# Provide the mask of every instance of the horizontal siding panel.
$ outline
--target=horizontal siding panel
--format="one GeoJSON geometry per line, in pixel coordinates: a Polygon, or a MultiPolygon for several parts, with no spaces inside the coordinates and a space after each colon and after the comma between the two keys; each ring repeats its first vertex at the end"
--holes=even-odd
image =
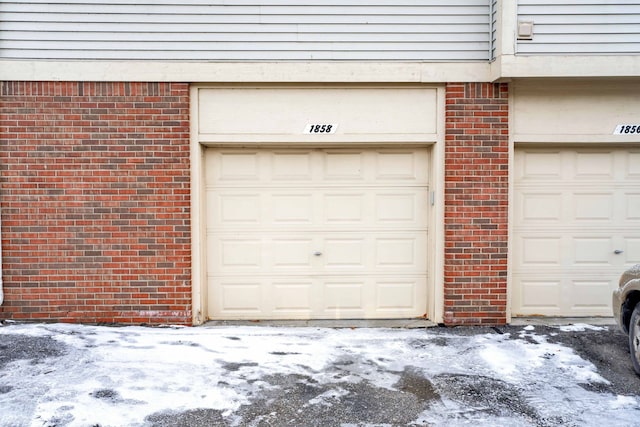
{"type": "Polygon", "coordinates": [[[222,15],[153,14],[147,15],[119,14],[48,14],[44,15],[30,14],[18,14],[10,15],[2,13],[0,17],[1,21],[28,23],[32,25],[38,25],[42,22],[64,22],[70,25],[78,23],[89,23],[98,24],[95,29],[99,31],[99,24],[106,23],[155,23],[159,24],[188,23],[222,24],[235,23],[245,24],[249,23],[262,24],[323,24],[337,23],[360,24],[383,24],[391,26],[395,24],[426,24],[430,23],[439,24],[447,23],[455,26],[470,23],[485,23],[488,34],[489,25],[488,16],[476,15],[447,16],[441,15],[368,15],[364,16],[359,14],[349,15],[311,15],[305,14],[273,15],[238,15],[234,14],[222,15]]]}
{"type": "MultiPolygon", "coordinates": [[[[304,27],[294,24],[267,25],[261,24],[217,24],[213,28],[211,24],[173,23],[160,25],[152,23],[125,23],[119,22],[103,23],[97,29],[95,23],[74,23],[71,29],[69,23],[51,22],[39,22],[36,28],[25,28],[24,22],[2,22],[1,27],[6,33],[17,32],[30,33],[41,39],[51,39],[57,32],[74,31],[97,34],[116,32],[122,34],[125,38],[128,34],[143,33],[165,33],[169,34],[182,33],[252,33],[262,29],[264,34],[286,32],[295,32],[304,27]]],[[[345,28],[350,28],[354,26],[338,24],[334,26],[345,28]]],[[[381,26],[381,31],[388,30],[386,26],[381,26]]]]}
{"type": "MultiPolygon", "coordinates": [[[[618,54],[636,54],[640,53],[640,43],[628,43],[626,44],[616,45],[614,49],[610,44],[602,44],[598,45],[594,44],[561,44],[545,45],[545,54],[568,54],[566,53],[585,55],[618,54]]],[[[523,48],[519,49],[519,53],[532,54],[537,54],[539,53],[537,49],[527,50],[528,45],[523,48]]]]}
{"type": "MultiPolygon", "coordinates": [[[[125,35],[117,32],[109,33],[56,32],[49,37],[47,41],[42,41],[38,34],[30,32],[10,32],[0,31],[0,39],[7,40],[13,40],[12,48],[26,48],[28,43],[31,48],[35,47],[46,48],[48,44],[54,46],[60,42],[65,42],[65,48],[73,49],[74,44],[82,45],[82,49],[93,48],[99,49],[99,43],[114,42],[128,43],[132,49],[135,42],[164,42],[159,48],[163,48],[169,43],[179,43],[181,47],[184,42],[192,43],[195,49],[200,44],[214,42],[252,42],[256,43],[275,42],[302,42],[377,43],[400,42],[407,44],[406,35],[402,34],[374,33],[302,33],[298,34],[284,33],[270,33],[262,35],[258,42],[253,34],[241,33],[134,33],[125,35]],[[193,42],[194,35],[199,41],[193,42]]],[[[469,33],[454,34],[430,33],[424,33],[413,36],[411,43],[440,43],[444,45],[452,43],[463,42],[476,43],[475,48],[482,48],[486,46],[486,42],[481,34],[469,33]]],[[[144,43],[141,48],[147,48],[148,44],[144,43]]]]}
{"type": "MultiPolygon", "coordinates": [[[[392,51],[396,50],[419,51],[424,50],[428,47],[423,43],[405,43],[400,47],[395,43],[374,42],[370,43],[329,43],[307,42],[298,43],[294,42],[283,42],[278,44],[285,51],[307,51],[311,50],[326,51],[347,51],[353,49],[360,51],[392,51]]],[[[235,51],[248,50],[258,51],[263,50],[265,44],[270,42],[216,42],[214,46],[206,42],[192,43],[191,51],[208,51],[214,47],[221,51],[235,51]]],[[[113,49],[113,43],[107,42],[84,42],[66,41],[64,49],[73,50],[85,50],[89,48],[99,51],[113,49]]],[[[25,50],[51,47],[52,49],[60,43],[56,42],[45,42],[39,41],[35,42],[22,41],[13,43],[17,49],[25,50]]],[[[156,45],[154,50],[161,51],[179,51],[184,43],[178,42],[165,42],[156,45]]],[[[127,42],[126,46],[129,50],[136,51],[149,50],[149,44],[144,42],[127,42]]],[[[439,43],[437,49],[454,51],[458,48],[455,42],[449,43],[439,43]]],[[[469,48],[488,48],[487,44],[479,44],[467,43],[469,48]]]]}
{"type": "Polygon", "coordinates": [[[240,5],[245,6],[268,5],[291,6],[307,5],[328,6],[342,6],[346,3],[359,6],[374,6],[394,4],[402,6],[419,6],[427,4],[443,4],[459,6],[471,6],[479,4],[477,0],[452,0],[444,2],[419,0],[399,0],[391,3],[387,0],[289,0],[271,0],[267,1],[257,0],[186,0],[182,1],[178,0],[146,0],[134,2],[130,0],[25,0],[23,1],[5,1],[5,3],[26,4],[91,4],[95,5],[110,4],[118,4],[127,5],[134,4],[144,6],[165,5],[194,6],[203,5],[207,6],[228,5],[240,5]]]}
{"type": "Polygon", "coordinates": [[[551,6],[560,4],[573,6],[590,5],[627,5],[629,4],[634,5],[639,2],[636,0],[519,0],[518,3],[521,6],[551,6]]]}
{"type": "MultiPolygon", "coordinates": [[[[96,6],[83,4],[72,5],[58,4],[41,4],[35,5],[12,3],[4,3],[3,11],[22,14],[32,13],[38,15],[45,13],[50,14],[57,14],[80,15],[84,14],[147,15],[175,15],[234,15],[294,15],[303,12],[310,15],[360,15],[364,12],[368,15],[448,15],[457,13],[461,7],[449,4],[428,4],[424,3],[418,6],[405,6],[395,3],[391,3],[384,6],[369,5],[365,8],[358,6],[341,4],[332,6],[322,5],[302,5],[278,6],[266,4],[258,6],[253,5],[239,6],[230,4],[222,5],[199,6],[171,5],[150,5],[142,9],[139,4],[120,5],[102,4],[97,11],[96,6]]],[[[469,5],[465,6],[465,14],[487,14],[486,6],[479,4],[475,6],[469,5]]]]}
{"type": "Polygon", "coordinates": [[[519,20],[524,21],[534,21],[537,26],[554,25],[591,25],[596,26],[604,24],[636,24],[640,23],[640,16],[636,15],[629,15],[625,14],[621,15],[594,15],[590,14],[584,15],[578,15],[577,14],[569,17],[565,15],[519,15],[519,20]]]}
{"type": "Polygon", "coordinates": [[[336,6],[341,6],[347,4],[361,6],[387,6],[391,5],[408,6],[435,5],[459,6],[478,5],[485,4],[484,0],[459,0],[439,1],[435,0],[431,1],[419,0],[400,0],[392,2],[388,0],[269,0],[268,2],[263,0],[187,0],[183,1],[171,0],[144,0],[135,2],[130,0],[25,0],[23,1],[5,1],[6,4],[17,4],[22,5],[37,4],[86,5],[84,4],[98,5],[102,5],[106,4],[151,6],[160,5],[183,6],[193,6],[204,5],[208,6],[227,5],[255,6],[260,5],[299,6],[303,5],[336,6]]]}
{"type": "MultiPolygon", "coordinates": [[[[593,35],[608,34],[615,35],[638,34],[638,27],[639,23],[635,24],[598,24],[600,25],[590,27],[590,33],[586,34],[587,35],[593,35]]],[[[583,25],[546,25],[545,26],[536,28],[536,34],[541,35],[554,35],[563,34],[568,36],[572,35],[585,35],[585,29],[583,25]]]]}
{"type": "Polygon", "coordinates": [[[562,44],[577,45],[604,44],[635,44],[640,43],[640,34],[607,34],[607,40],[606,42],[602,40],[604,34],[564,34],[560,41],[557,34],[536,34],[536,42],[543,45],[562,44]]]}
{"type": "Polygon", "coordinates": [[[93,0],[31,0],[0,3],[0,57],[26,59],[137,59],[188,60],[309,60],[317,59],[356,60],[378,60],[485,61],[489,59],[491,44],[490,0],[269,0],[243,0],[225,1],[189,0],[182,2],[164,0],[140,3],[130,0],[103,1],[93,0]]]}
{"type": "Polygon", "coordinates": [[[603,15],[635,14],[640,12],[640,5],[636,4],[617,5],[611,4],[597,4],[575,5],[563,5],[560,1],[552,5],[534,5],[530,6],[520,5],[518,9],[520,14],[525,15],[535,15],[540,13],[540,9],[544,8],[544,14],[553,15],[571,15],[580,14],[603,15]]]}
{"type": "Polygon", "coordinates": [[[565,55],[578,54],[584,55],[617,54],[631,55],[640,53],[640,0],[518,0],[518,20],[534,22],[534,35],[532,40],[517,40],[517,54],[561,54],[565,55]]]}
{"type": "MultiPolygon", "coordinates": [[[[92,52],[93,57],[99,53],[99,59],[110,60],[170,60],[193,61],[257,61],[272,60],[277,57],[279,61],[319,60],[354,61],[430,61],[434,62],[457,61],[462,57],[467,61],[486,61],[487,54],[474,51],[455,51],[451,50],[422,52],[400,51],[348,51],[344,52],[334,51],[325,52],[321,51],[306,52],[298,51],[271,51],[267,58],[263,51],[217,51],[213,52],[183,51],[171,51],[157,52],[145,50],[147,51],[98,51],[92,52]]],[[[80,60],[87,59],[86,51],[75,51],[71,50],[57,51],[37,51],[17,50],[11,58],[16,59],[28,59],[48,57],[61,58],[72,60],[80,60]]]]}
{"type": "MultiPolygon", "coordinates": [[[[101,31],[91,31],[95,25],[86,23],[75,23],[73,27],[72,33],[84,33],[74,38],[79,38],[89,34],[94,34],[98,37],[111,33],[117,33],[125,37],[138,34],[149,34],[154,37],[160,34],[174,35],[183,34],[190,38],[189,33],[200,33],[197,37],[207,34],[244,34],[249,36],[261,30],[260,38],[269,34],[288,33],[295,37],[300,34],[348,34],[352,33],[363,34],[388,34],[392,35],[417,34],[448,34],[452,35],[474,33],[483,38],[487,27],[486,23],[465,25],[458,31],[452,34],[450,25],[438,25],[434,24],[422,25],[405,25],[396,27],[393,33],[389,33],[388,25],[328,24],[318,25],[312,24],[219,24],[213,27],[209,24],[171,24],[167,25],[114,23],[101,25],[101,31]]],[[[70,32],[69,25],[58,23],[45,23],[39,24],[37,29],[25,31],[23,23],[8,22],[0,24],[4,35],[18,34],[22,36],[31,35],[29,39],[44,39],[43,33],[47,33],[46,40],[55,40],[58,33],[70,32]]]]}

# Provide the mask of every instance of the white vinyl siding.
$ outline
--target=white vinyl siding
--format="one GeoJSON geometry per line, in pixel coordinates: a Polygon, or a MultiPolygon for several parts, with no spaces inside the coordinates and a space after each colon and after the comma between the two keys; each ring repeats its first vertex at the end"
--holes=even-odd
{"type": "Polygon", "coordinates": [[[29,0],[0,3],[0,58],[25,59],[152,60],[233,61],[332,60],[481,61],[490,59],[490,0],[241,0],[230,2],[224,0],[150,1],[119,0],[107,2],[103,0],[29,0]]]}
{"type": "Polygon", "coordinates": [[[618,0],[612,1],[600,0],[518,0],[518,20],[534,22],[533,40],[518,40],[517,47],[517,54],[574,54],[586,55],[615,54],[640,54],[640,0],[618,0]]]}
{"type": "Polygon", "coordinates": [[[490,57],[491,61],[496,59],[496,53],[497,37],[499,29],[498,28],[498,0],[493,0],[491,6],[491,43],[490,47],[491,51],[490,57]]]}

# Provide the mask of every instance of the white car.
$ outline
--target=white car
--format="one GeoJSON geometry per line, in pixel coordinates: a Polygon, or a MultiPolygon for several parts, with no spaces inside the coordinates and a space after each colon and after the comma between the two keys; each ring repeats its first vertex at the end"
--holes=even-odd
{"type": "Polygon", "coordinates": [[[621,276],[619,282],[619,287],[613,292],[612,299],[613,314],[619,327],[624,333],[628,334],[631,357],[635,372],[640,376],[640,264],[637,264],[624,272],[621,276]]]}

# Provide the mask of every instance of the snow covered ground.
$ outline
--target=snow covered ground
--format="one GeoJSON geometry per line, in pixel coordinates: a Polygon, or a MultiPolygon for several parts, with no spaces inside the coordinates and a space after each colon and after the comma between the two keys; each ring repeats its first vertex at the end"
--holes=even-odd
{"type": "MultiPolygon", "coordinates": [[[[0,426],[59,426],[274,425],[342,425],[346,426],[445,425],[537,426],[542,425],[611,426],[640,425],[640,396],[597,391],[599,385],[607,383],[591,363],[578,356],[571,348],[549,342],[549,336],[537,332],[533,326],[510,329],[510,333],[459,334],[446,329],[347,329],[258,327],[243,326],[184,328],[105,327],[61,324],[15,324],[0,327],[0,426]]],[[[597,327],[578,324],[575,330],[597,327]]]]}

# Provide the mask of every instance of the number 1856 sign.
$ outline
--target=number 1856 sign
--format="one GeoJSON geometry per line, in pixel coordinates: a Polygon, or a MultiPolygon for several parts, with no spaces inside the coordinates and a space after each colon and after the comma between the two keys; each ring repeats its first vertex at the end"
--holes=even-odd
{"type": "Polygon", "coordinates": [[[318,124],[315,123],[311,124],[307,124],[303,132],[305,134],[316,135],[329,134],[333,134],[336,132],[338,125],[336,124],[318,123],[318,124]]]}
{"type": "Polygon", "coordinates": [[[619,124],[621,125],[617,125],[613,133],[615,135],[640,135],[640,124],[630,125],[632,124],[619,124]]]}

